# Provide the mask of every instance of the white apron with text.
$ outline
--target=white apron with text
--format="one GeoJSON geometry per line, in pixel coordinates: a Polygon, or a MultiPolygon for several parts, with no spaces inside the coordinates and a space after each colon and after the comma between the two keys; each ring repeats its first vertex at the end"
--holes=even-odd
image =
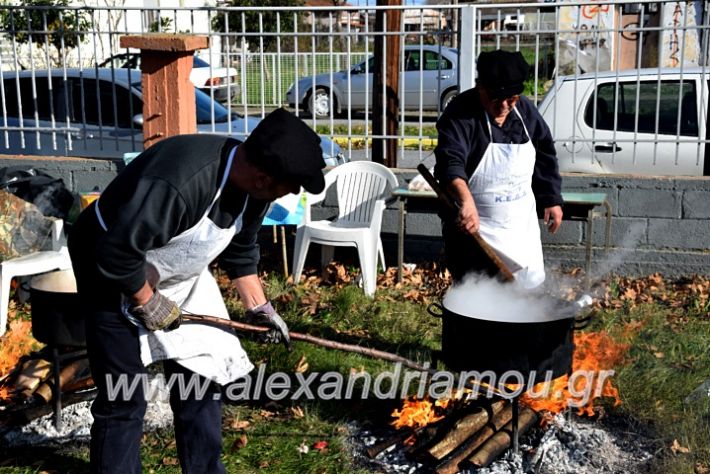
{"type": "MultiPolygon", "coordinates": [[[[242,229],[243,209],[231,227],[223,229],[214,224],[207,216],[220,196],[226,183],[236,149],[230,154],[220,186],[211,204],[199,222],[193,227],[174,237],[163,247],[146,251],[146,263],[153,266],[159,277],[157,288],[162,294],[175,302],[182,311],[230,319],[217,283],[207,267],[228,245],[234,236],[242,229]]],[[[149,331],[128,312],[129,301],[125,298],[122,313],[138,326],[142,361],[146,365],[165,359],[172,359],[192,371],[221,384],[226,384],[246,375],[253,367],[239,341],[235,335],[220,329],[204,325],[187,323],[172,331],[149,331]]],[[[97,202],[95,207],[98,219],[103,228],[107,228],[101,216],[97,202]]]]}
{"type": "Polygon", "coordinates": [[[525,144],[514,144],[494,143],[490,121],[486,112],[486,118],[491,141],[475,171],[469,181],[469,185],[480,219],[480,234],[508,266],[520,268],[513,273],[517,283],[528,289],[538,286],[544,282],[545,275],[540,233],[535,200],[531,186],[536,157],[536,152],[527,129],[517,109],[512,109],[521,121],[528,139],[525,144]]]}

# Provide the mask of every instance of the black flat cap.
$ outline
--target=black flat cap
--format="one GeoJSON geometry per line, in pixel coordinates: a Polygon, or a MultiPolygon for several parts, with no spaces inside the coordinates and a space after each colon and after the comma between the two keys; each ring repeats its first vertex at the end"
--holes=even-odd
{"type": "Polygon", "coordinates": [[[494,99],[504,99],[521,93],[524,89],[524,83],[528,76],[529,70],[529,66],[522,55],[519,51],[513,52],[501,50],[494,50],[496,51],[482,52],[479,56],[477,62],[477,81],[484,86],[490,97],[494,99]]]}
{"type": "Polygon", "coordinates": [[[322,170],[325,166],[320,145],[321,140],[319,136],[300,119],[280,107],[267,115],[257,126],[242,145],[245,149],[248,160],[257,166],[270,176],[283,181],[300,185],[307,191],[314,194],[320,193],[326,187],[322,170]]]}

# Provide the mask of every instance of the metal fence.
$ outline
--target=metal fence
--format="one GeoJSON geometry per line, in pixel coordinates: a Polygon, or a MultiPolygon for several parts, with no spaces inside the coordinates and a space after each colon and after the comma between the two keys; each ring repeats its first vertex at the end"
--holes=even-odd
{"type": "Polygon", "coordinates": [[[249,124],[238,115],[262,117],[274,107],[286,106],[299,115],[351,159],[370,159],[372,138],[398,139],[398,164],[408,168],[430,157],[436,142],[435,122],[454,95],[475,85],[475,57],[484,50],[499,48],[521,51],[532,68],[524,93],[537,103],[554,136],[562,170],[572,171],[645,173],[650,174],[710,174],[706,161],[708,94],[706,67],[708,54],[708,1],[676,2],[633,1],[530,3],[382,7],[262,8],[204,7],[195,0],[183,0],[180,7],[155,9],[90,6],[62,7],[7,6],[0,13],[0,153],[114,157],[143,148],[140,121],[141,101],[139,76],[126,74],[123,65],[136,65],[134,52],[119,48],[120,36],[155,31],[209,35],[210,47],[196,55],[207,63],[190,77],[205,94],[207,116],[197,116],[199,131],[248,134],[249,124]],[[394,135],[372,134],[374,39],[382,36],[401,39],[398,125],[394,135]],[[384,17],[398,15],[398,28],[384,31],[376,20],[378,11],[384,17]]]}

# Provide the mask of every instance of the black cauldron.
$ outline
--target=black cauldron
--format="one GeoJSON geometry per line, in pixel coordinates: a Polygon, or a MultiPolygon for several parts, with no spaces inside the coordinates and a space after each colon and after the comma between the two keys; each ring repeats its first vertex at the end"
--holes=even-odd
{"type": "Polygon", "coordinates": [[[72,270],[64,270],[47,273],[33,278],[30,284],[31,314],[33,335],[38,341],[55,346],[65,346],[82,347],[86,346],[84,320],[79,308],[79,296],[76,290],[76,285],[72,270]]]}
{"type": "Polygon", "coordinates": [[[433,303],[426,310],[433,316],[442,318],[442,349],[441,358],[451,371],[492,371],[498,376],[508,371],[516,371],[522,374],[526,383],[531,377],[531,372],[535,371],[535,383],[545,381],[546,371],[552,371],[552,379],[571,373],[574,348],[573,342],[574,318],[570,318],[541,322],[502,322],[479,319],[454,313],[441,304],[433,303]]]}

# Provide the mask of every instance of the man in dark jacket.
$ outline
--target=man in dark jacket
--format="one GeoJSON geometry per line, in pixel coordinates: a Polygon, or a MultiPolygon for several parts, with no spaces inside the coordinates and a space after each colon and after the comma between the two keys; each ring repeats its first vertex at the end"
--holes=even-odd
{"type": "Polygon", "coordinates": [[[551,133],[534,105],[522,94],[529,69],[521,53],[498,50],[481,53],[477,62],[477,86],[462,93],[449,104],[437,124],[438,134],[435,175],[461,205],[456,215],[442,212],[442,231],[444,239],[447,265],[455,280],[459,280],[469,271],[492,271],[483,264],[485,260],[472,247],[471,240],[466,234],[479,233],[515,272],[516,279],[525,287],[532,288],[542,283],[545,277],[536,207],[540,209],[550,233],[559,229],[562,217],[561,180],[551,133]]]}
{"type": "Polygon", "coordinates": [[[265,118],[244,142],[217,135],[187,135],[168,138],[147,149],[121,172],[96,201],[81,214],[69,237],[69,248],[86,319],[86,335],[92,375],[99,392],[92,407],[91,472],[140,473],[139,451],[146,400],[145,387],[146,365],[163,360],[166,376],[188,378],[171,389],[170,403],[173,411],[178,453],[183,472],[224,473],[221,457],[221,405],[218,384],[226,384],[247,374],[253,367],[235,335],[215,328],[197,324],[181,324],[182,314],[190,312],[229,318],[217,284],[207,267],[215,258],[230,278],[240,296],[250,321],[272,327],[271,340],[288,340],[288,328],[267,299],[257,273],[258,254],[257,233],[270,202],[301,187],[314,194],[324,189],[323,161],[319,137],[299,119],[280,108],[265,118]],[[112,393],[122,380],[137,389],[112,393]],[[198,393],[197,387],[208,386],[207,393],[198,393]],[[192,383],[195,390],[179,390],[192,383]]]}

